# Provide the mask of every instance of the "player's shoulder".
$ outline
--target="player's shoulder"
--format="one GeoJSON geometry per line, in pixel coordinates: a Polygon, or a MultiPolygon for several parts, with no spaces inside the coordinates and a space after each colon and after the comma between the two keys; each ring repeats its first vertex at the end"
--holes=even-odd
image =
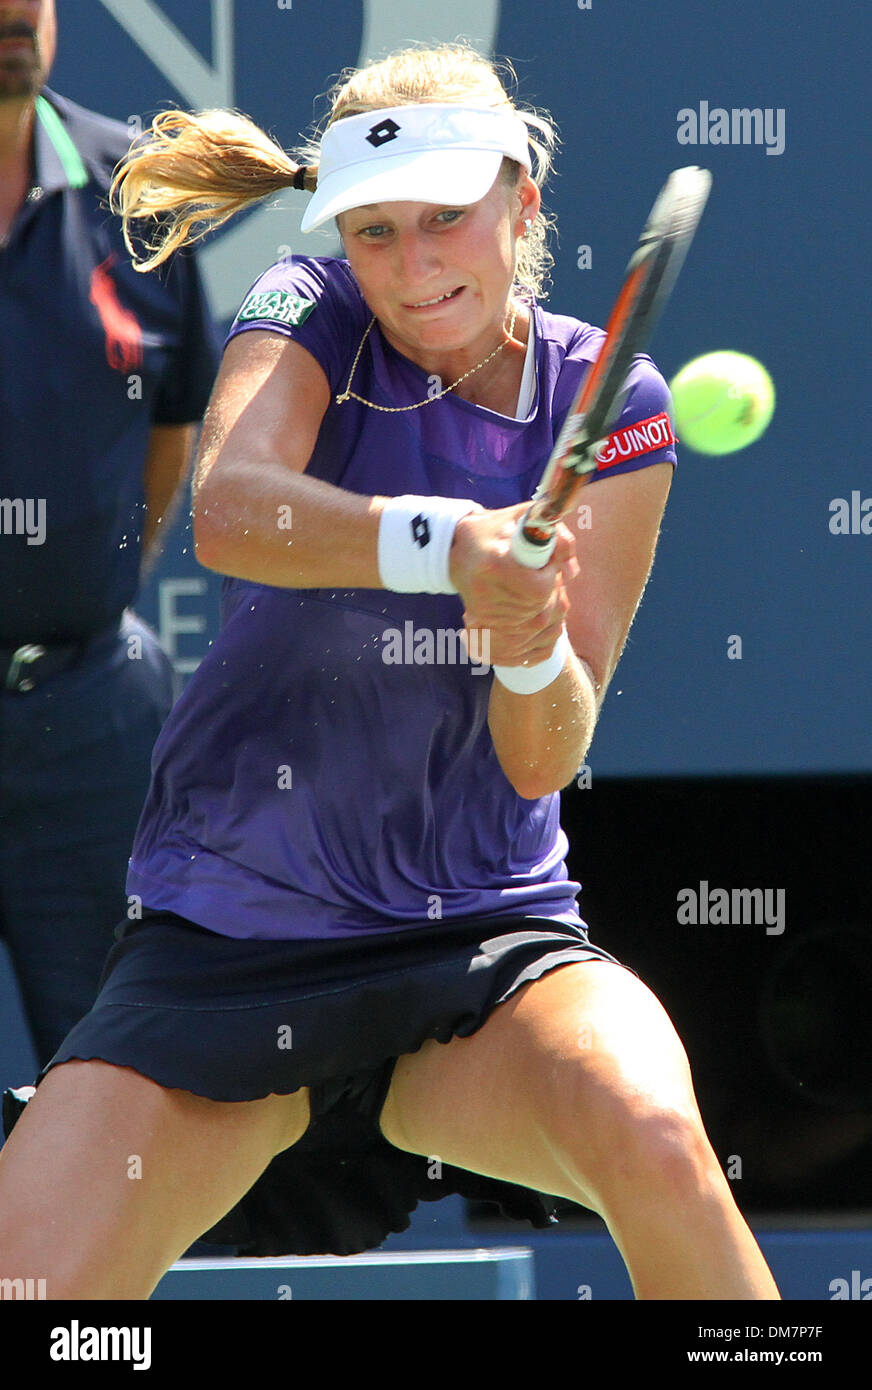
{"type": "Polygon", "coordinates": [[[131,133],[127,124],[95,112],[44,86],[40,94],[55,111],[80,157],[93,177],[102,184],[108,184],[115,167],[131,146],[131,133]]]}
{"type": "Polygon", "coordinates": [[[625,402],[632,402],[633,409],[639,417],[653,415],[663,411],[672,412],[672,398],[666,379],[652,358],[644,353],[637,353],[632,357],[625,384],[625,402]]]}
{"type": "MultiPolygon", "coordinates": [[[[579,379],[582,372],[597,358],[606,336],[604,328],[564,315],[553,314],[539,307],[537,312],[540,331],[555,358],[558,370],[566,377],[579,379]]],[[[627,379],[627,389],[636,397],[658,403],[658,409],[664,409],[669,399],[669,391],[665,379],[653,359],[645,353],[636,353],[632,359],[627,379]]]]}
{"type": "Polygon", "coordinates": [[[347,262],[339,258],[289,255],[274,263],[258,276],[244,298],[233,324],[234,329],[262,321],[291,328],[299,328],[319,309],[318,318],[328,317],[333,324],[347,324],[351,326],[368,321],[369,313],[361,292],[347,262]]]}
{"type": "Polygon", "coordinates": [[[553,352],[562,358],[576,361],[589,362],[595,359],[605,335],[601,328],[567,315],[557,314],[537,304],[536,311],[537,331],[553,352]]]}

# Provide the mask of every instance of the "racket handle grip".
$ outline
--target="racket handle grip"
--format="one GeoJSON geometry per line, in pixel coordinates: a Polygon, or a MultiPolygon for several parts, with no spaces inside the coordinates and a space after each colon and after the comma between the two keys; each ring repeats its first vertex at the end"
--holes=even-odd
{"type": "Polygon", "coordinates": [[[550,537],[544,544],[530,542],[524,534],[524,527],[527,521],[527,513],[519,521],[511,542],[511,554],[520,564],[528,568],[542,568],[550,561],[556,544],[556,532],[552,532],[550,537]]]}

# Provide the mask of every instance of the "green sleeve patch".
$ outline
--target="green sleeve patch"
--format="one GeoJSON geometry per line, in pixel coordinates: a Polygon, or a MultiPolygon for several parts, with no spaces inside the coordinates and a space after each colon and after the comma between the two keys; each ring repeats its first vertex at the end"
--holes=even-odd
{"type": "Polygon", "coordinates": [[[305,321],[316,306],[314,301],[302,298],[289,291],[275,291],[255,291],[248,296],[237,316],[237,322],[247,322],[261,320],[272,320],[299,327],[305,321]]]}

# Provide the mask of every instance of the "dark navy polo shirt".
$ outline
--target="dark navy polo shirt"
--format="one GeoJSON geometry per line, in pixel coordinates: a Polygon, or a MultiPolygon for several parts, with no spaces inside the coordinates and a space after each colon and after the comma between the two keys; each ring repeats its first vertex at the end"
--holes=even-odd
{"type": "Polygon", "coordinates": [[[109,213],[105,200],[114,167],[131,145],[127,127],[85,109],[45,88],[37,100],[30,190],[0,251],[0,645],[83,639],[111,623],[134,599],[138,586],[144,513],[144,469],[152,426],[197,422],[205,411],[221,352],[193,255],[188,250],[149,274],[136,273],[123,241],[120,218],[109,213]]]}

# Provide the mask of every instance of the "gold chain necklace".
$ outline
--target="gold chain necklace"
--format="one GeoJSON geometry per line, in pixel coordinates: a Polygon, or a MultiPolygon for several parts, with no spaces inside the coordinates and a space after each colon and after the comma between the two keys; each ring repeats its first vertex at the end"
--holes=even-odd
{"type": "Polygon", "coordinates": [[[340,404],[352,398],[369,407],[385,413],[400,413],[420,408],[438,399],[452,391],[466,379],[486,365],[512,340],[518,310],[517,304],[513,304],[513,310],[507,337],[485,359],[465,373],[448,387],[418,403],[402,407],[385,407],[369,401],[351,391],[351,384],[367,338],[376,321],[376,316],[373,316],[364,334],[356,354],[345,391],[335,398],[336,403],[340,404]]]}

